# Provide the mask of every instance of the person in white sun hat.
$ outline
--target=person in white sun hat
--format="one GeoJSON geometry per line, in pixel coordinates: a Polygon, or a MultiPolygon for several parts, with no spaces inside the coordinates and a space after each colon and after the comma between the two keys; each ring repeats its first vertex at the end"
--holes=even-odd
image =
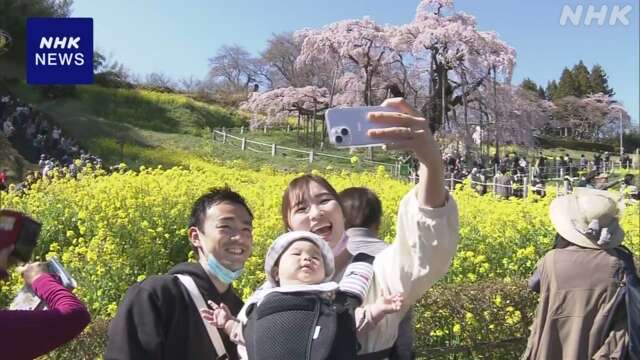
{"type": "Polygon", "coordinates": [[[624,238],[624,232],[619,223],[624,204],[610,192],[592,189],[576,188],[573,194],[556,198],[550,205],[550,219],[557,233],[555,246],[539,262],[528,286],[541,294],[527,347],[521,359],[567,360],[578,359],[637,359],[630,356],[630,332],[637,332],[630,325],[632,316],[627,316],[627,308],[637,312],[639,304],[630,298],[629,293],[638,294],[638,280],[631,253],[621,245],[624,238]]]}

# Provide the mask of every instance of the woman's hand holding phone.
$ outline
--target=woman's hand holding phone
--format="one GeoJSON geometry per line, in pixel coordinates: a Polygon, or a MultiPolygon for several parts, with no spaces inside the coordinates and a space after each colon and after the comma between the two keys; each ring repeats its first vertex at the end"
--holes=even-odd
{"type": "Polygon", "coordinates": [[[446,195],[443,184],[444,178],[442,160],[439,146],[429,128],[429,121],[422,116],[402,98],[392,98],[384,101],[381,106],[397,110],[394,112],[372,112],[368,114],[368,118],[376,127],[383,126],[385,127],[368,130],[368,136],[386,144],[387,149],[405,150],[413,152],[422,165],[419,173],[420,181],[418,188],[418,197],[421,205],[434,208],[444,206],[446,195]]]}

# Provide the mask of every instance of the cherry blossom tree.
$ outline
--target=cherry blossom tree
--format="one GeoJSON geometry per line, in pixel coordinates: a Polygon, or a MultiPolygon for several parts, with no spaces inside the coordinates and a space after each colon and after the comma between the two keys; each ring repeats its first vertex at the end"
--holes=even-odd
{"type": "Polygon", "coordinates": [[[565,97],[556,101],[557,107],[554,112],[554,119],[558,119],[550,127],[561,131],[561,135],[570,136],[577,139],[592,140],[596,140],[601,137],[611,136],[619,131],[620,120],[623,122],[623,126],[628,127],[630,124],[630,116],[622,105],[607,94],[599,93],[582,98],[578,98],[571,96],[565,97]]]}
{"type": "MultiPolygon", "coordinates": [[[[320,113],[328,108],[329,104],[329,91],[325,88],[320,88],[313,86],[307,86],[299,88],[292,87],[280,88],[261,93],[256,92],[250,95],[249,99],[241,105],[241,109],[255,113],[254,117],[257,121],[259,112],[266,115],[268,125],[285,121],[293,114],[297,114],[297,125],[298,137],[300,137],[301,120],[304,120],[305,126],[304,131],[305,137],[311,146],[315,147],[316,143],[316,121],[320,113]],[[309,134],[313,135],[309,140],[309,134]]],[[[325,131],[325,125],[322,121],[322,139],[324,139],[325,131]]],[[[259,125],[256,121],[252,121],[253,128],[259,125]]]]}
{"type": "Polygon", "coordinates": [[[453,13],[453,0],[422,0],[418,6],[415,18],[411,23],[398,27],[390,31],[390,38],[393,48],[404,54],[408,61],[420,65],[428,75],[429,86],[428,95],[422,108],[423,112],[439,126],[448,120],[448,114],[454,106],[463,105],[463,99],[489,80],[509,82],[515,61],[515,51],[498,37],[494,32],[479,31],[474,16],[461,12],[453,13]]]}
{"type": "MultiPolygon", "coordinates": [[[[359,20],[345,20],[328,25],[321,29],[304,29],[297,32],[293,35],[302,42],[302,50],[296,62],[298,67],[316,61],[334,64],[334,78],[337,83],[352,83],[354,78],[359,78],[362,84],[357,90],[352,87],[343,89],[360,91],[363,105],[373,105],[372,92],[375,84],[385,64],[392,62],[396,56],[389,39],[388,28],[378,25],[371,18],[365,17],[359,20]]],[[[332,94],[336,92],[334,87],[332,94]]],[[[353,102],[351,98],[348,104],[353,102]]]]}

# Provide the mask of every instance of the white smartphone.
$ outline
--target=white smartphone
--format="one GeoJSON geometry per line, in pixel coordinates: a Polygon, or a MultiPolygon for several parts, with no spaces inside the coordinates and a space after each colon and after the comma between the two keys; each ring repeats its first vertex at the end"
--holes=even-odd
{"type": "Polygon", "coordinates": [[[328,110],[326,114],[327,130],[330,143],[339,148],[353,147],[380,146],[385,145],[381,140],[372,138],[367,135],[368,130],[391,127],[393,126],[383,125],[369,121],[366,115],[370,112],[396,112],[398,111],[390,107],[376,106],[371,106],[367,107],[333,108],[328,110]]]}

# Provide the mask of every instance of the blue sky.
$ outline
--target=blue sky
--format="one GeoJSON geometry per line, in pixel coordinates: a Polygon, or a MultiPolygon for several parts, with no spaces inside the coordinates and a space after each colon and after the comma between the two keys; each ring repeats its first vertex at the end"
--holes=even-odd
{"type": "MultiPolygon", "coordinates": [[[[222,45],[238,44],[256,55],[263,50],[271,34],[308,27],[320,27],[340,20],[358,18],[368,15],[380,24],[405,24],[413,19],[418,0],[326,0],[322,1],[294,0],[185,0],[181,1],[121,0],[100,1],[90,0],[74,0],[72,16],[94,18],[94,45],[138,74],[162,72],[176,79],[193,77],[202,78],[207,72],[208,61],[222,45]]],[[[596,63],[602,64],[609,77],[609,84],[616,90],[616,98],[624,103],[635,123],[639,120],[640,57],[639,0],[603,1],[565,1],[551,0],[527,1],[507,0],[456,0],[455,8],[475,16],[481,30],[494,30],[517,51],[517,64],[514,75],[514,83],[520,83],[525,76],[545,86],[548,80],[558,79],[564,66],[571,66],[581,59],[589,69],[596,63]],[[591,4],[598,10],[604,5],[609,6],[605,25],[599,26],[595,21],[589,26],[575,26],[569,22],[563,27],[560,23],[561,12],[565,4],[573,8],[578,5],[584,6],[583,14],[591,4]],[[608,25],[611,12],[615,5],[621,7],[630,6],[631,10],[627,17],[629,24],[608,25]]]]}

